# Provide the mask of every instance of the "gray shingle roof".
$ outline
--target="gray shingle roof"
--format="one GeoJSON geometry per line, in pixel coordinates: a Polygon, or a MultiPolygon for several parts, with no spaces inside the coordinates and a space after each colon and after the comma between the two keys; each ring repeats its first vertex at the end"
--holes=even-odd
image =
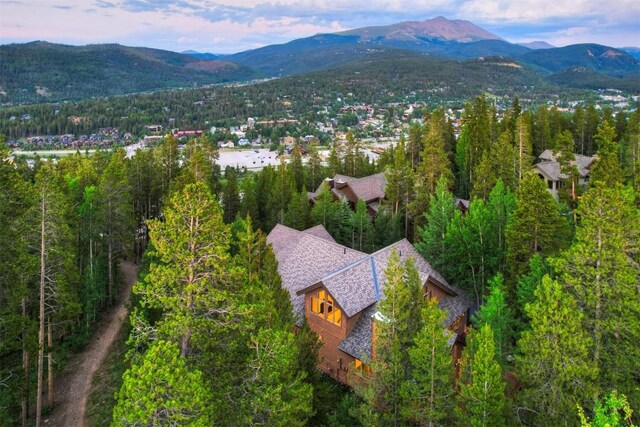
{"type": "MultiPolygon", "coordinates": [[[[565,174],[561,173],[559,163],[557,162],[556,155],[551,150],[547,149],[537,158],[542,160],[533,167],[541,169],[550,179],[556,181],[568,178],[565,174]]],[[[597,159],[594,157],[575,154],[575,164],[581,177],[589,176],[591,164],[597,159]]]]}
{"type": "Polygon", "coordinates": [[[299,316],[304,312],[304,295],[297,295],[298,291],[320,281],[328,272],[362,258],[366,254],[340,245],[331,240],[315,235],[324,233],[318,231],[318,227],[314,227],[315,231],[311,234],[295,230],[279,224],[267,235],[267,242],[271,244],[275,253],[278,264],[278,270],[282,278],[283,285],[290,293],[295,314],[299,316]]]}
{"type": "Polygon", "coordinates": [[[322,225],[318,225],[303,231],[304,233],[312,235],[328,241],[334,243],[336,243],[332,236],[329,233],[322,225]]]}
{"type": "Polygon", "coordinates": [[[423,284],[430,278],[440,285],[449,295],[439,301],[439,306],[448,313],[444,325],[449,325],[470,307],[470,301],[464,293],[447,282],[427,261],[422,258],[409,241],[405,239],[369,255],[344,247],[327,238],[328,233],[320,226],[301,232],[278,224],[266,239],[272,244],[279,263],[278,269],[282,278],[283,286],[289,291],[294,308],[294,312],[300,320],[304,310],[304,293],[315,286],[323,285],[349,318],[362,311],[361,316],[347,338],[340,343],[339,348],[352,356],[360,358],[371,358],[371,316],[376,312],[377,302],[384,297],[385,270],[388,264],[392,250],[396,250],[402,262],[411,256],[414,260],[423,284]]]}
{"type": "MultiPolygon", "coordinates": [[[[344,175],[336,174],[333,178],[334,185],[341,188],[335,188],[331,191],[339,198],[345,196],[343,192],[341,184],[346,184],[353,192],[357,198],[362,199],[367,202],[385,198],[386,177],[384,173],[376,174],[360,178],[355,178],[344,175]]],[[[321,184],[315,193],[308,193],[308,197],[314,200],[321,188],[321,184]]]]}

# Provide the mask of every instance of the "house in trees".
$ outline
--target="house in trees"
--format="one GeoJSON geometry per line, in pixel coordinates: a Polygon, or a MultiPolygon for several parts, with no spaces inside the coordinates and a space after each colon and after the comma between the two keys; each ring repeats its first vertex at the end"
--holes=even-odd
{"type": "MultiPolygon", "coordinates": [[[[372,216],[376,215],[385,196],[386,179],[384,172],[360,178],[355,178],[344,175],[337,174],[332,178],[326,178],[325,181],[328,185],[336,199],[345,198],[348,202],[354,209],[359,199],[364,200],[367,205],[367,210],[372,216]]],[[[315,192],[309,192],[308,196],[311,201],[315,201],[314,200],[320,190],[320,186],[315,192]]]]}
{"type": "MultiPolygon", "coordinates": [[[[557,201],[559,197],[558,190],[564,186],[565,182],[569,177],[561,171],[561,166],[552,150],[546,149],[538,158],[539,162],[534,165],[534,169],[540,178],[546,181],[548,189],[557,201]]],[[[596,157],[575,154],[575,165],[578,170],[579,176],[577,184],[584,187],[588,182],[590,173],[590,169],[596,157]]]]}
{"type": "Polygon", "coordinates": [[[372,359],[372,343],[375,333],[375,323],[382,320],[376,317],[378,302],[385,296],[385,272],[391,253],[394,248],[403,261],[408,257],[413,257],[420,275],[425,296],[438,299],[440,307],[448,313],[445,323],[446,327],[454,332],[450,341],[454,360],[460,357],[469,316],[470,300],[458,289],[450,284],[422,258],[409,242],[405,239],[369,255],[338,244],[321,225],[303,231],[299,231],[277,224],[266,239],[272,246],[279,264],[278,270],[282,278],[282,284],[289,291],[295,315],[300,326],[304,316],[323,342],[320,352],[321,360],[319,368],[337,380],[349,384],[348,370],[353,366],[359,369],[368,369],[364,363],[372,359]]]}

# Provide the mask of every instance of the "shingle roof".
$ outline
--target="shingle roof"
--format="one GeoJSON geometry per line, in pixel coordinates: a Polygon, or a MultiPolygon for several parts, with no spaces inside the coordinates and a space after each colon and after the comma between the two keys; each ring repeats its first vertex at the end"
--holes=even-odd
{"type": "Polygon", "coordinates": [[[318,282],[329,272],[342,265],[346,265],[366,255],[364,253],[342,246],[324,237],[316,236],[323,234],[318,227],[302,232],[279,224],[267,235],[267,242],[271,244],[279,264],[278,270],[282,278],[283,285],[290,293],[295,314],[299,316],[304,310],[304,295],[296,295],[299,290],[318,282]]]}
{"type": "Polygon", "coordinates": [[[412,256],[423,284],[430,278],[450,294],[439,301],[439,306],[448,313],[444,325],[449,325],[470,307],[470,301],[464,293],[447,282],[427,261],[422,258],[409,241],[405,239],[369,255],[342,246],[326,238],[328,234],[324,228],[315,227],[304,232],[297,231],[278,224],[266,239],[272,244],[279,263],[278,269],[282,278],[283,286],[289,291],[294,308],[294,312],[300,320],[304,310],[304,295],[309,289],[323,285],[348,317],[363,313],[347,338],[340,343],[339,348],[357,358],[371,357],[371,317],[376,311],[378,301],[384,297],[385,270],[388,264],[391,253],[395,249],[402,262],[412,256]]]}
{"type": "MultiPolygon", "coordinates": [[[[353,192],[357,198],[362,199],[366,202],[373,201],[379,199],[383,199],[385,195],[386,180],[384,172],[360,178],[355,178],[340,174],[336,174],[333,178],[334,184],[346,184],[353,192]]],[[[332,190],[336,197],[345,196],[341,189],[333,188],[332,190]]],[[[313,199],[315,198],[320,190],[322,183],[318,188],[315,193],[308,193],[308,196],[313,199]]]]}
{"type": "MultiPolygon", "coordinates": [[[[542,161],[533,166],[540,169],[550,178],[555,181],[568,178],[568,177],[560,171],[560,166],[555,155],[551,150],[546,149],[538,158],[542,161]]],[[[595,159],[595,157],[580,155],[582,154],[575,154],[575,164],[581,177],[586,177],[590,172],[590,168],[595,159]]]]}
{"type": "Polygon", "coordinates": [[[336,243],[332,236],[329,233],[322,225],[318,225],[303,231],[304,233],[312,235],[328,241],[334,243],[336,243]]]}
{"type": "Polygon", "coordinates": [[[386,178],[384,172],[352,180],[347,183],[357,197],[367,202],[378,199],[381,199],[385,197],[386,178]]]}

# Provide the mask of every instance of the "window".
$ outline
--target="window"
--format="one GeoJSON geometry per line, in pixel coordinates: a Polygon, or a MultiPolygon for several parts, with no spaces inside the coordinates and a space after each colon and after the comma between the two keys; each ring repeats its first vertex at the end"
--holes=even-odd
{"type": "Polygon", "coordinates": [[[336,325],[341,325],[341,310],[336,305],[332,297],[324,290],[321,290],[311,297],[311,311],[315,314],[326,319],[336,325]]]}
{"type": "Polygon", "coordinates": [[[355,359],[355,367],[356,371],[361,372],[365,372],[363,373],[369,374],[371,373],[371,369],[369,365],[365,364],[359,359],[355,359]]]}

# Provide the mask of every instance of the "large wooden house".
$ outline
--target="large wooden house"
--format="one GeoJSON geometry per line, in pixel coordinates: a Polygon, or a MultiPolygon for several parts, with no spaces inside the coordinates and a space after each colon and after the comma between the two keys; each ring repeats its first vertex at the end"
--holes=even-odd
{"type": "Polygon", "coordinates": [[[452,349],[452,356],[456,359],[460,356],[469,315],[470,301],[463,292],[451,285],[423,259],[406,238],[370,255],[339,245],[321,225],[302,231],[298,231],[279,224],[268,235],[267,240],[272,246],[279,264],[278,268],[284,286],[290,294],[294,312],[300,326],[304,316],[323,342],[320,352],[321,360],[319,368],[337,380],[348,384],[348,372],[351,367],[366,369],[365,363],[372,359],[372,341],[376,319],[378,301],[384,297],[385,283],[385,272],[391,252],[395,249],[403,261],[408,257],[414,258],[422,281],[425,297],[437,298],[441,308],[447,312],[445,326],[453,332],[450,342],[452,349]]]}

